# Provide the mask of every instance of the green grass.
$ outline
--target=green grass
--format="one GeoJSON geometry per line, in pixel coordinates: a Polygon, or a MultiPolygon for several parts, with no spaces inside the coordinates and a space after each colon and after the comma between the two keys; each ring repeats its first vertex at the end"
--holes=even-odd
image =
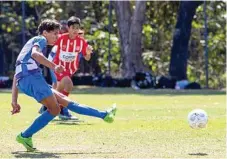
{"type": "Polygon", "coordinates": [[[33,153],[27,153],[23,147],[15,141],[16,135],[28,127],[31,122],[38,116],[37,110],[41,107],[35,100],[22,94],[19,97],[19,102],[22,106],[21,113],[12,116],[10,112],[11,95],[10,91],[0,91],[1,110],[0,115],[0,158],[16,158],[20,157],[27,158],[124,158],[216,158],[218,159],[226,157],[226,99],[225,92],[211,90],[189,91],[157,90],[147,90],[135,91],[131,89],[107,88],[75,88],[74,92],[70,96],[71,99],[100,109],[108,108],[113,103],[117,103],[118,109],[116,120],[113,124],[108,124],[99,119],[77,115],[83,122],[64,122],[57,120],[51,122],[48,126],[33,137],[34,145],[41,151],[33,153]],[[199,108],[203,109],[208,113],[209,119],[207,128],[198,130],[191,129],[187,122],[187,115],[191,109],[199,108]]]}

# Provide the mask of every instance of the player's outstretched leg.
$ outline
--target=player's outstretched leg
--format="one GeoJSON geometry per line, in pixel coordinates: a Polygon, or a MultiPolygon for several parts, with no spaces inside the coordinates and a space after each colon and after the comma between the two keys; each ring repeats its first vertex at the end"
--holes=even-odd
{"type": "Polygon", "coordinates": [[[54,92],[56,98],[59,103],[60,104],[68,109],[73,112],[83,115],[95,117],[103,119],[106,122],[111,123],[115,120],[114,119],[117,109],[115,104],[112,108],[111,108],[106,111],[100,111],[94,108],[88,106],[82,105],[78,103],[71,101],[65,96],[57,91],[53,89],[52,88],[53,94],[54,92]]]}
{"type": "Polygon", "coordinates": [[[116,110],[116,105],[115,105],[109,109],[105,111],[100,111],[91,107],[83,105],[73,102],[69,102],[67,107],[70,111],[83,115],[95,117],[103,119],[104,121],[108,123],[112,123],[114,120],[114,119],[116,112],[117,108],[116,110]]]}
{"type": "Polygon", "coordinates": [[[112,104],[114,105],[109,109],[107,110],[107,114],[104,118],[104,122],[105,121],[109,123],[112,123],[114,120],[114,116],[116,115],[117,107],[116,109],[116,104],[112,104]]]}

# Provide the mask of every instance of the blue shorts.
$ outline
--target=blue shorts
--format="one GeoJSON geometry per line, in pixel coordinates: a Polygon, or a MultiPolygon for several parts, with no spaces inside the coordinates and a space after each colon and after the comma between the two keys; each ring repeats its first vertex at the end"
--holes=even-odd
{"type": "Polygon", "coordinates": [[[34,74],[32,74],[22,78],[18,81],[18,86],[17,84],[18,89],[27,95],[32,97],[36,99],[39,102],[48,97],[52,95],[53,95],[51,88],[49,86],[45,80],[42,74],[38,73],[34,74]]]}

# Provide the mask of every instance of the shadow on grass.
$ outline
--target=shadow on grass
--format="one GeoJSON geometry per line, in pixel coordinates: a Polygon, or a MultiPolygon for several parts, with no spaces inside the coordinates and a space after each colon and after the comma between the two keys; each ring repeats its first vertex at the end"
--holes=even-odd
{"type": "Polygon", "coordinates": [[[59,155],[55,153],[42,152],[36,151],[38,152],[34,152],[20,151],[16,151],[11,153],[13,154],[15,158],[61,158],[61,156],[59,156],[59,155]]]}
{"type": "Polygon", "coordinates": [[[203,153],[197,152],[199,153],[189,153],[189,155],[194,156],[207,156],[209,154],[203,153]]]}
{"type": "Polygon", "coordinates": [[[51,152],[53,153],[49,152],[45,152],[39,151],[34,152],[20,151],[16,151],[11,153],[13,154],[15,158],[60,158],[64,157],[60,155],[81,155],[88,154],[86,155],[99,154],[114,154],[117,152],[87,152],[89,153],[83,152],[51,152]]]}
{"type": "Polygon", "coordinates": [[[82,120],[67,120],[55,119],[51,121],[52,124],[61,125],[81,125],[79,126],[88,125],[94,125],[90,123],[86,123],[82,120]]]}

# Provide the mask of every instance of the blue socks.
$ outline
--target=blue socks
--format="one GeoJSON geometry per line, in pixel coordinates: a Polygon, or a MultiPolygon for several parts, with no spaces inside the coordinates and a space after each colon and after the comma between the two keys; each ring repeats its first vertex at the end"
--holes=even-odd
{"type": "Polygon", "coordinates": [[[24,131],[21,135],[23,136],[21,137],[29,138],[27,137],[32,137],[33,133],[34,134],[46,126],[51,120],[55,118],[55,116],[54,116],[47,111],[46,111],[37,118],[36,119],[28,129],[24,131]]]}
{"type": "Polygon", "coordinates": [[[65,108],[67,108],[73,112],[83,115],[91,116],[99,118],[104,119],[107,114],[107,112],[101,111],[98,110],[90,107],[84,106],[81,105],[73,102],[69,102],[68,106],[65,108]]]}
{"type": "MultiPolygon", "coordinates": [[[[22,137],[26,138],[31,137],[36,133],[45,127],[49,122],[55,118],[55,117],[46,110],[46,111],[37,118],[36,119],[29,128],[28,128],[23,132],[21,133],[22,137]]],[[[105,111],[100,111],[96,109],[90,107],[84,106],[81,105],[73,102],[69,102],[67,108],[73,112],[83,115],[91,116],[99,118],[104,119],[107,114],[107,112],[105,111]]]]}

